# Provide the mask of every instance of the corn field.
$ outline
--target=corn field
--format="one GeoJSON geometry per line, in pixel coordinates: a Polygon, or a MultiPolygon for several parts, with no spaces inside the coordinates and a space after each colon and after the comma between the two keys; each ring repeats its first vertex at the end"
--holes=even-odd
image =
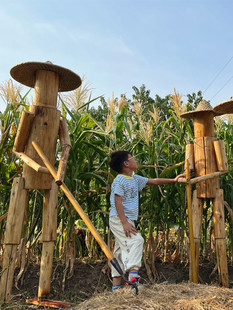
{"type": "MultiPolygon", "coordinates": [[[[150,97],[150,93],[143,84],[140,89],[133,87],[135,93],[130,100],[123,95],[118,99],[113,96],[107,100],[101,98],[102,105],[95,109],[91,105],[94,100],[90,100],[90,89],[85,85],[66,96],[59,97],[59,107],[68,124],[72,148],[70,153],[64,182],[75,197],[109,246],[113,246],[112,237],[108,229],[108,216],[110,205],[110,187],[116,173],[109,168],[108,161],[110,153],[116,150],[128,150],[134,155],[139,165],[138,174],[152,178],[166,177],[172,178],[184,171],[185,145],[193,141],[193,125],[192,120],[181,119],[180,115],[183,111],[194,109],[202,98],[201,93],[184,96],[180,95],[174,90],[174,94],[161,99],[157,94],[155,99],[150,97]]],[[[167,262],[177,262],[186,263],[188,259],[188,230],[185,185],[177,183],[145,188],[140,197],[140,214],[137,226],[145,240],[144,262],[152,281],[156,276],[153,263],[157,259],[167,262]]],[[[25,96],[21,95],[22,89],[11,81],[0,86],[0,94],[6,105],[5,111],[0,113],[1,142],[0,149],[0,256],[3,248],[6,220],[11,188],[14,177],[22,175],[22,162],[11,153],[22,110],[27,109],[30,103],[30,90],[25,96]]],[[[60,190],[58,200],[58,216],[57,239],[55,247],[55,258],[66,263],[65,276],[72,276],[75,258],[88,256],[94,259],[104,258],[103,254],[81,219],[60,190]]],[[[40,237],[42,228],[43,192],[34,189],[29,195],[29,201],[26,212],[21,243],[19,249],[17,262],[22,272],[17,279],[18,281],[30,262],[39,262],[41,253],[40,237]]],[[[216,118],[216,137],[224,140],[229,164],[229,173],[221,177],[221,186],[224,190],[228,257],[229,263],[233,262],[233,154],[233,118],[216,118]]],[[[215,262],[212,210],[212,203],[208,198],[205,202],[202,230],[201,248],[200,252],[201,256],[215,262]]],[[[59,144],[57,150],[57,166],[60,155],[59,144]]]]}

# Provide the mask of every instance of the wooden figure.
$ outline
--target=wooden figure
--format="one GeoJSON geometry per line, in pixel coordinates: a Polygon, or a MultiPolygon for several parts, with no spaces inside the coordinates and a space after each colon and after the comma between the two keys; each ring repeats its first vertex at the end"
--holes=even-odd
{"type": "MultiPolygon", "coordinates": [[[[228,166],[225,151],[224,142],[217,140],[214,136],[214,117],[220,115],[233,113],[233,99],[227,101],[223,102],[212,108],[210,104],[203,100],[198,106],[196,110],[180,114],[184,118],[193,118],[194,122],[194,144],[190,144],[186,146],[186,159],[188,160],[190,170],[194,170],[196,178],[191,180],[191,184],[196,183],[196,188],[193,193],[192,203],[193,232],[195,248],[195,262],[191,261],[191,266],[195,263],[197,272],[199,263],[199,252],[204,199],[209,198],[213,200],[213,216],[215,243],[219,276],[219,281],[221,285],[228,287],[228,274],[227,259],[225,239],[224,201],[223,191],[220,187],[219,176],[228,171],[228,166]]],[[[190,274],[191,280],[194,276],[190,274]]],[[[190,271],[192,274],[192,267],[190,271]]]]}
{"type": "Polygon", "coordinates": [[[57,221],[57,199],[58,185],[63,182],[68,156],[71,146],[67,125],[65,119],[60,118],[60,112],[57,108],[57,98],[58,92],[69,91],[76,89],[81,85],[81,80],[79,76],[73,72],[65,68],[53,64],[49,62],[44,63],[38,62],[28,62],[15,65],[10,72],[12,77],[17,81],[25,85],[35,89],[33,105],[30,108],[29,112],[23,110],[14,144],[13,151],[24,162],[23,175],[14,179],[12,188],[7,220],[4,244],[3,266],[0,287],[0,298],[1,304],[10,300],[14,271],[17,248],[20,242],[23,222],[27,203],[28,191],[32,189],[44,189],[43,212],[42,237],[42,244],[43,242],[38,295],[39,299],[46,297],[50,291],[54,243],[56,239],[57,221]],[[59,164],[56,183],[55,182],[32,145],[33,140],[39,145],[54,166],[58,134],[59,135],[62,152],[59,164]]]}

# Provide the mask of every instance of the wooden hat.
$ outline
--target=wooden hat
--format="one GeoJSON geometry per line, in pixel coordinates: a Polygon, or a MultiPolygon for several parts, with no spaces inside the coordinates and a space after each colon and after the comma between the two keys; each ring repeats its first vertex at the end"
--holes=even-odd
{"type": "Polygon", "coordinates": [[[212,107],[207,101],[203,100],[202,100],[195,110],[187,112],[181,114],[180,116],[184,118],[192,118],[194,117],[198,114],[204,112],[210,112],[214,113],[214,111],[212,107]]]}
{"type": "Polygon", "coordinates": [[[228,114],[232,114],[233,112],[233,100],[232,98],[230,99],[220,103],[213,108],[214,112],[218,115],[228,114]]]}
{"type": "Polygon", "coordinates": [[[17,81],[27,86],[34,88],[36,76],[36,72],[39,70],[43,70],[55,72],[59,75],[59,91],[61,92],[74,90],[80,86],[82,82],[80,77],[77,74],[70,70],[53,64],[50,62],[26,62],[17,65],[11,68],[10,73],[13,78],[17,81]]]}

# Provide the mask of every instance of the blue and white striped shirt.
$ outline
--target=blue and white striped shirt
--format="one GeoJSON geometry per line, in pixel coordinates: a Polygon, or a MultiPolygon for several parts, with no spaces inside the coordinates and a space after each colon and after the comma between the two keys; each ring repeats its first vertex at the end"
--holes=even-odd
{"type": "Polygon", "coordinates": [[[122,203],[124,210],[125,216],[132,220],[137,220],[138,216],[139,202],[139,191],[142,191],[148,180],[149,179],[138,175],[134,175],[131,177],[118,174],[116,178],[114,180],[111,187],[111,192],[110,201],[111,205],[110,214],[109,216],[118,216],[118,215],[115,204],[115,194],[116,194],[122,197],[122,203]]]}

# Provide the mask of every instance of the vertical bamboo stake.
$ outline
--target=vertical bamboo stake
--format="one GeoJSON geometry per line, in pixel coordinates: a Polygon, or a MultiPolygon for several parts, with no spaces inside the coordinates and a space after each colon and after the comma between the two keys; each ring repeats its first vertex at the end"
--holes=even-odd
{"type": "MultiPolygon", "coordinates": [[[[189,183],[188,182],[186,186],[186,190],[188,209],[188,214],[189,228],[190,248],[190,254],[191,258],[190,263],[191,261],[192,278],[192,282],[197,283],[198,283],[197,272],[196,268],[195,249],[193,231],[192,214],[191,195],[191,184],[189,183]]],[[[190,174],[189,161],[185,159],[185,163],[186,177],[188,179],[190,178],[190,174]]]]}

